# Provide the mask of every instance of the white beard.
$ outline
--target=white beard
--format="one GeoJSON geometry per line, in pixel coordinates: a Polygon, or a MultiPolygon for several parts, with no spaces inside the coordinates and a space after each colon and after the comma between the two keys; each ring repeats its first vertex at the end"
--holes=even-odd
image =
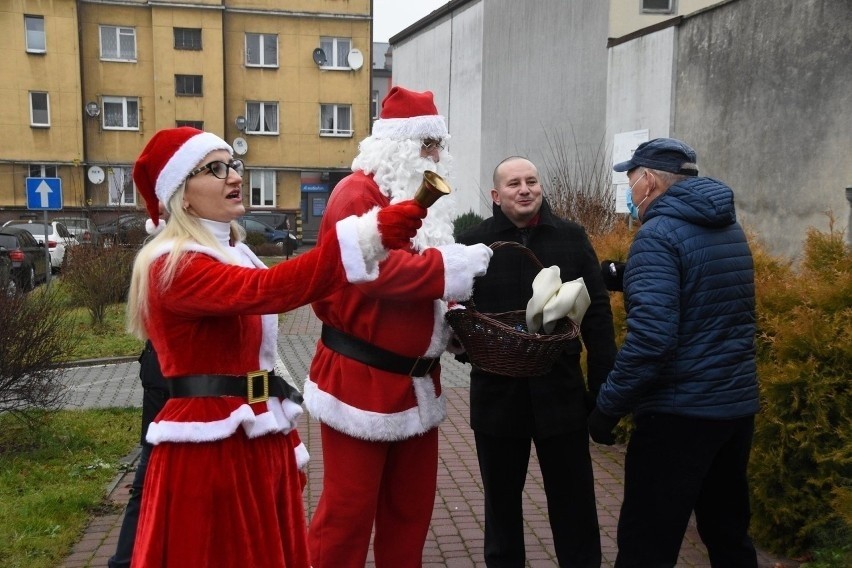
{"type": "MultiPolygon", "coordinates": [[[[451,157],[444,149],[440,153],[440,162],[436,164],[431,159],[420,157],[420,140],[408,140],[398,141],[386,139],[377,139],[370,137],[360,143],[360,152],[353,161],[352,170],[361,170],[368,174],[372,174],[382,193],[395,203],[413,198],[423,179],[423,173],[428,170],[433,171],[449,182],[449,172],[452,161],[451,157]]],[[[454,242],[452,221],[455,217],[456,207],[453,193],[441,198],[429,208],[428,214],[413,240],[416,250],[421,251],[429,247],[433,247],[454,242]]]]}

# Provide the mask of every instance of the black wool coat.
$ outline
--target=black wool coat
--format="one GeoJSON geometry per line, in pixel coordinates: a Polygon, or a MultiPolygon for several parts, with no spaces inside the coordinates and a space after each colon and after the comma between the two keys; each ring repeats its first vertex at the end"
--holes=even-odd
{"type": "MultiPolygon", "coordinates": [[[[517,378],[492,374],[472,367],[470,393],[471,425],[474,430],[490,435],[515,437],[550,436],[585,428],[587,412],[613,365],[616,349],[609,296],[602,279],[599,262],[583,227],[555,216],[544,199],[540,212],[539,224],[520,230],[494,204],[492,217],[459,236],[458,242],[468,245],[478,243],[491,244],[497,241],[511,241],[527,244],[544,267],[559,266],[561,279],[564,283],[582,276],[592,301],[581,323],[581,341],[575,338],[560,356],[549,373],[542,376],[517,378]],[[588,387],[584,378],[580,361],[583,344],[587,352],[588,387]]],[[[540,269],[521,251],[503,248],[496,251],[485,275],[475,280],[473,301],[477,310],[485,314],[524,309],[532,295],[532,282],[540,269]]]]}

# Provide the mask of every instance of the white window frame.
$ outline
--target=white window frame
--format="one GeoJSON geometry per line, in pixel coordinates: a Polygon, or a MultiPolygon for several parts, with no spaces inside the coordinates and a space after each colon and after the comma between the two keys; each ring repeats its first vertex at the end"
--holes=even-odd
{"type": "Polygon", "coordinates": [[[46,34],[44,17],[37,15],[24,15],[25,23],[25,31],[26,53],[46,53],[46,34]],[[40,42],[36,41],[40,38],[40,42]],[[38,29],[40,22],[40,29],[38,29]]]}
{"type": "Polygon", "coordinates": [[[278,68],[278,38],[277,34],[253,33],[246,32],[245,37],[245,65],[248,67],[278,68]],[[275,61],[266,61],[266,48],[268,43],[274,41],[275,52],[275,61]],[[257,38],[258,43],[256,60],[251,62],[250,58],[255,49],[249,46],[250,38],[257,38]]]}
{"type": "Polygon", "coordinates": [[[277,102],[263,101],[250,101],[246,103],[246,133],[264,135],[275,135],[279,134],[280,126],[280,121],[279,106],[277,102]],[[267,119],[274,108],[275,122],[274,126],[267,125],[267,119]],[[257,117],[257,123],[253,125],[254,124],[257,117]]]}
{"type": "Polygon", "coordinates": [[[253,169],[249,171],[250,175],[249,196],[251,208],[272,208],[276,207],[276,170],[271,170],[253,169]],[[255,189],[259,190],[257,196],[255,194],[255,189]],[[270,203],[265,203],[266,199],[269,199],[270,203]]]}
{"type": "Polygon", "coordinates": [[[640,0],[640,13],[645,14],[674,14],[676,11],[676,0],[668,0],[668,8],[646,7],[646,3],[645,0],[640,0]]]}
{"type": "Polygon", "coordinates": [[[30,126],[34,128],[50,128],[50,114],[49,93],[44,91],[30,91],[29,94],[30,118],[30,126]],[[36,114],[37,110],[35,106],[34,96],[43,95],[45,108],[39,108],[38,112],[46,113],[46,120],[43,122],[36,122],[36,114]]]}
{"type": "Polygon", "coordinates": [[[110,96],[102,96],[102,127],[106,130],[128,130],[139,131],[140,116],[139,97],[110,96]],[[107,105],[121,105],[122,121],[122,125],[107,125],[107,119],[110,114],[107,110],[107,105]],[[131,111],[135,105],[135,117],[131,111]]]}
{"type": "Polygon", "coordinates": [[[352,39],[348,37],[333,37],[329,36],[320,38],[320,46],[325,54],[326,58],[326,64],[321,67],[322,69],[339,70],[350,70],[348,59],[348,55],[352,49],[352,39]],[[346,54],[339,53],[341,46],[338,44],[347,43],[346,54]]]}
{"type": "Polygon", "coordinates": [[[379,90],[372,90],[371,95],[371,119],[374,121],[379,118],[380,111],[379,90]]]}
{"type": "MultiPolygon", "coordinates": [[[[131,27],[110,25],[99,25],[99,34],[100,59],[104,61],[131,62],[136,62],[137,58],[137,52],[135,28],[131,27]],[[104,39],[111,36],[115,43],[116,53],[105,54],[105,50],[104,39]],[[122,38],[132,40],[132,53],[123,53],[122,38]]],[[[127,46],[129,51],[131,46],[127,46]]]]}
{"type": "Polygon", "coordinates": [[[111,166],[107,168],[107,177],[109,194],[108,197],[108,206],[117,207],[136,205],[136,191],[131,175],[131,168],[120,166],[111,166]]]}
{"type": "Polygon", "coordinates": [[[351,105],[343,104],[320,104],[320,128],[319,132],[320,136],[329,137],[353,137],[352,120],[352,110],[351,105]],[[345,130],[340,128],[341,119],[340,114],[341,109],[348,111],[349,127],[351,128],[345,130]],[[324,117],[327,117],[327,111],[331,111],[331,117],[332,121],[331,128],[323,124],[324,117]]]}

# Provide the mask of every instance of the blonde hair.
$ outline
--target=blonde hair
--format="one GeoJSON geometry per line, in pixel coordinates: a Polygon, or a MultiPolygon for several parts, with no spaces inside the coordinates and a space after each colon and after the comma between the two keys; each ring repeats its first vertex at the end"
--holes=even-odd
{"type": "MultiPolygon", "coordinates": [[[[181,208],[185,189],[185,181],[170,198],[166,209],[171,212],[164,229],[147,241],[135,258],[126,308],[126,331],[143,340],[149,338],[145,324],[149,313],[148,295],[150,283],[149,279],[151,266],[155,260],[160,257],[163,245],[167,244],[169,248],[159,282],[162,290],[167,289],[182,268],[181,260],[188,251],[186,245],[192,243],[221,252],[221,258],[231,259],[231,257],[209,230],[202,225],[198,217],[189,214],[181,208]]],[[[235,243],[244,240],[244,233],[238,224],[231,221],[231,238],[235,243]]],[[[228,264],[237,264],[237,260],[228,260],[228,264]]]]}

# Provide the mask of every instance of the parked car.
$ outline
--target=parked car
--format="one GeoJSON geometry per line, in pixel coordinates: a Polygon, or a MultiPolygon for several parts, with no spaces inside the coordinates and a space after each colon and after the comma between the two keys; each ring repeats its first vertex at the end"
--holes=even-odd
{"type": "Polygon", "coordinates": [[[17,283],[13,277],[12,272],[12,263],[7,250],[4,246],[0,245],[0,295],[4,292],[10,295],[14,294],[17,289],[17,283]]]}
{"type": "Polygon", "coordinates": [[[146,215],[138,213],[120,214],[115,220],[101,225],[97,227],[104,246],[135,244],[141,244],[147,236],[145,225],[147,219],[146,215]]]}
{"type": "Polygon", "coordinates": [[[64,261],[67,248],[79,245],[78,241],[68,230],[65,225],[60,222],[55,221],[49,222],[46,226],[44,223],[36,221],[16,221],[6,225],[8,227],[22,227],[29,231],[40,244],[46,242],[48,246],[52,271],[57,272],[61,269],[64,261]],[[47,231],[47,238],[45,238],[45,231],[47,231]]]}
{"type": "Polygon", "coordinates": [[[53,220],[63,223],[71,234],[74,235],[80,244],[97,246],[101,245],[100,233],[91,219],[83,217],[60,217],[53,220]]]}
{"type": "Polygon", "coordinates": [[[28,291],[33,289],[37,283],[46,280],[48,272],[48,263],[45,253],[45,249],[26,228],[18,226],[5,226],[0,229],[0,248],[6,250],[3,254],[8,256],[12,263],[12,276],[16,283],[16,287],[22,291],[28,291]]]}
{"type": "Polygon", "coordinates": [[[268,211],[250,211],[242,216],[243,218],[256,220],[277,230],[290,230],[291,228],[288,214],[268,211]]]}
{"type": "Polygon", "coordinates": [[[238,224],[244,228],[247,234],[256,233],[261,234],[265,238],[266,242],[272,243],[280,247],[287,257],[295,250],[295,237],[291,237],[290,231],[284,230],[276,229],[262,222],[248,216],[244,216],[237,219],[238,224]]]}

